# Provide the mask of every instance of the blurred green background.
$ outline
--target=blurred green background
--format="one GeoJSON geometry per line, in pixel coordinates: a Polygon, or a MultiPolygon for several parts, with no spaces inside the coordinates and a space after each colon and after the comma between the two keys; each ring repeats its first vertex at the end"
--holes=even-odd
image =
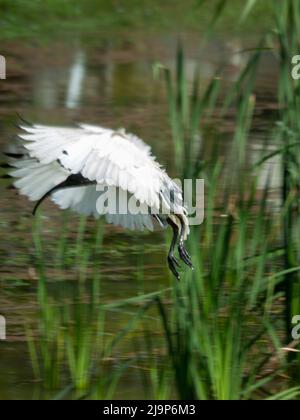
{"type": "MultiPolygon", "coordinates": [[[[46,38],[59,36],[62,32],[67,33],[71,36],[85,35],[97,32],[113,32],[119,30],[138,29],[144,31],[189,31],[193,30],[202,31],[209,22],[217,7],[222,9],[223,5],[217,0],[204,1],[200,0],[168,0],[162,1],[156,0],[29,0],[25,2],[20,0],[0,0],[1,17],[0,17],[1,31],[0,35],[2,39],[24,37],[39,37],[46,38]],[[201,6],[205,3],[205,7],[201,6]]],[[[264,0],[255,5],[255,12],[240,26],[236,24],[244,10],[246,2],[242,0],[231,0],[222,14],[221,29],[230,31],[230,33],[243,32],[248,34],[268,28],[271,22],[272,0],[264,0]]]]}
{"type": "Polygon", "coordinates": [[[182,281],[177,283],[167,268],[166,257],[171,238],[169,231],[131,232],[57,209],[48,199],[35,219],[31,215],[33,204],[12,189],[4,167],[0,167],[0,313],[7,319],[7,341],[0,341],[0,399],[146,399],[285,400],[298,399],[300,394],[299,340],[292,337],[292,317],[300,312],[300,202],[299,198],[300,150],[300,85],[291,76],[291,58],[300,52],[300,0],[188,0],[184,1],[106,0],[0,1],[0,53],[7,59],[7,80],[0,80],[0,151],[16,151],[15,139],[20,115],[31,122],[68,126],[83,122],[130,130],[145,140],[171,176],[205,180],[205,219],[203,225],[192,227],[187,246],[195,266],[194,273],[181,267],[182,281]]]}

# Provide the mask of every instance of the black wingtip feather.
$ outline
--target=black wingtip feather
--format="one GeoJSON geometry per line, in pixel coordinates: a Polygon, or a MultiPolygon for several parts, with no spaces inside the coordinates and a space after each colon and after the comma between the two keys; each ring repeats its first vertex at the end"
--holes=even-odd
{"type": "MultiPolygon", "coordinates": [[[[25,118],[21,116],[20,113],[17,112],[16,114],[17,114],[18,119],[28,126],[31,127],[33,127],[33,124],[30,122],[24,119],[25,118]]],[[[17,128],[21,128],[20,126],[17,128]]]]}
{"type": "Polygon", "coordinates": [[[10,158],[16,159],[20,159],[24,157],[24,154],[20,153],[13,153],[7,152],[3,152],[4,155],[10,158]]]}
{"type": "Polygon", "coordinates": [[[11,167],[13,166],[7,163],[2,163],[1,165],[0,163],[0,168],[7,169],[13,168],[11,167]]]}

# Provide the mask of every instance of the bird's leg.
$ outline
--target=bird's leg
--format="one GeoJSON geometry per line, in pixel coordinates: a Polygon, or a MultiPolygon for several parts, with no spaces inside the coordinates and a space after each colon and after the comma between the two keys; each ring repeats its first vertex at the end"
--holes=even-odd
{"type": "Polygon", "coordinates": [[[170,269],[174,275],[177,279],[178,280],[180,280],[180,276],[178,272],[176,267],[180,266],[177,260],[174,255],[174,250],[178,239],[179,233],[179,229],[177,225],[169,218],[168,217],[167,222],[172,228],[173,232],[173,236],[168,256],[168,264],[170,269]]]}
{"type": "Polygon", "coordinates": [[[184,245],[185,230],[186,228],[182,218],[178,217],[180,221],[181,225],[180,237],[179,241],[178,250],[180,258],[184,263],[192,269],[193,269],[193,267],[191,259],[184,245]]]}

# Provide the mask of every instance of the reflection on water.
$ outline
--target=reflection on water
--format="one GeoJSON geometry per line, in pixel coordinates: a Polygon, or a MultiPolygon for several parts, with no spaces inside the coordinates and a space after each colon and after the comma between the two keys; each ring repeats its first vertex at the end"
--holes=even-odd
{"type": "MultiPolygon", "coordinates": [[[[167,165],[171,174],[175,176],[172,155],[165,94],[163,81],[154,81],[152,75],[152,65],[159,61],[173,68],[177,37],[141,37],[138,44],[120,39],[115,42],[99,41],[99,48],[92,48],[81,43],[79,48],[64,44],[29,49],[24,49],[22,43],[6,47],[13,57],[9,70],[14,76],[0,83],[0,150],[10,147],[9,141],[15,132],[16,110],[27,119],[52,124],[70,125],[77,121],[95,123],[118,128],[123,126],[135,132],[151,144],[160,161],[167,165]]],[[[30,215],[32,205],[11,190],[7,190],[1,180],[0,226],[0,282],[1,286],[0,313],[6,316],[8,325],[8,341],[0,343],[0,396],[10,398],[24,397],[30,399],[33,395],[32,376],[24,332],[24,321],[34,324],[39,317],[36,300],[37,278],[35,255],[32,240],[32,219],[30,215]]],[[[101,287],[97,296],[103,303],[154,291],[168,287],[169,283],[165,262],[164,236],[159,231],[152,234],[133,235],[120,229],[106,227],[102,253],[92,257],[99,262],[97,269],[101,278],[101,287]],[[144,263],[144,271],[139,270],[144,263]]],[[[78,216],[70,216],[68,241],[66,247],[67,270],[61,270],[58,260],[57,239],[64,228],[63,215],[50,203],[45,203],[43,217],[47,278],[51,292],[51,298],[56,305],[62,305],[62,289],[69,296],[74,288],[74,279],[82,278],[83,274],[74,262],[74,249],[77,239],[78,216]]],[[[250,43],[220,38],[212,41],[200,55],[201,90],[205,88],[218,69],[222,68],[225,87],[235,80],[247,57],[247,53],[237,53],[254,45],[250,43]]],[[[253,164],[259,157],[273,118],[274,101],[273,94],[277,76],[273,57],[267,52],[263,58],[256,87],[259,115],[255,116],[256,131],[252,134],[253,144],[249,147],[247,161],[253,164]]],[[[199,138],[204,157],[210,153],[218,128],[222,130],[219,153],[230,162],[230,147],[234,123],[230,116],[222,128],[212,119],[211,126],[199,138]]],[[[120,398],[132,395],[142,396],[142,376],[137,369],[131,369],[124,377],[121,387],[120,398]]],[[[274,189],[280,186],[280,158],[275,156],[262,167],[258,183],[263,188],[272,168],[271,184],[274,189]]],[[[198,57],[198,38],[187,34],[185,40],[188,53],[187,68],[188,78],[192,81],[198,57]]],[[[109,312],[108,334],[114,335],[130,319],[133,309],[128,307],[121,312],[109,312]]],[[[133,350],[132,337],[125,340],[123,351],[129,357],[133,350]]],[[[86,232],[87,238],[92,237],[95,227],[94,221],[89,221],[86,232]]],[[[94,275],[88,270],[85,276],[89,279],[94,275]]],[[[143,348],[144,344],[141,338],[137,346],[143,348]]],[[[273,144],[266,152],[273,150],[273,144]]]]}
{"type": "Polygon", "coordinates": [[[70,75],[68,85],[66,100],[65,104],[66,108],[73,109],[78,107],[81,96],[83,89],[83,85],[85,73],[85,55],[81,50],[75,54],[74,61],[70,70],[70,75]]]}
{"type": "Polygon", "coordinates": [[[265,147],[261,144],[255,143],[251,145],[252,152],[251,153],[251,160],[253,165],[261,160],[262,156],[271,156],[260,168],[258,175],[258,185],[261,190],[265,189],[267,184],[273,190],[279,190],[282,186],[282,175],[281,171],[282,165],[282,154],[276,154],[277,149],[278,151],[278,146],[274,145],[269,145],[265,147]]]}

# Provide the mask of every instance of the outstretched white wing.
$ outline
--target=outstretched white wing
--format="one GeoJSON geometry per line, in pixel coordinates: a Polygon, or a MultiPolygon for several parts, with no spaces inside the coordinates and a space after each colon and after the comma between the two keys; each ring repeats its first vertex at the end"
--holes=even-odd
{"type": "MultiPolygon", "coordinates": [[[[23,141],[27,156],[19,161],[14,159],[11,163],[16,168],[10,175],[19,178],[14,184],[24,194],[32,200],[39,200],[52,189],[74,176],[80,175],[84,182],[96,184],[54,191],[51,195],[54,202],[62,208],[70,208],[80,213],[97,216],[105,212],[96,207],[97,201],[102,192],[97,191],[97,186],[113,186],[128,192],[144,206],[159,211],[161,202],[167,212],[171,207],[171,190],[175,195],[175,206],[184,212],[181,202],[181,191],[161,168],[151,153],[151,149],[139,138],[122,130],[116,131],[92,125],[81,125],[77,128],[64,128],[35,125],[21,127],[25,132],[19,136],[23,141]]],[[[152,220],[149,215],[135,214],[111,214],[106,216],[108,222],[133,229],[153,228],[152,220]]]]}
{"type": "Polygon", "coordinates": [[[170,181],[167,175],[160,167],[151,153],[149,146],[145,145],[139,138],[122,130],[115,131],[95,126],[82,125],[78,128],[59,128],[36,125],[32,127],[22,127],[27,133],[19,135],[21,139],[25,140],[24,145],[29,152],[29,156],[36,159],[43,165],[59,162],[61,166],[71,174],[80,174],[85,178],[96,183],[119,187],[132,194],[142,203],[146,203],[149,207],[159,208],[159,201],[161,189],[170,181]]]}

